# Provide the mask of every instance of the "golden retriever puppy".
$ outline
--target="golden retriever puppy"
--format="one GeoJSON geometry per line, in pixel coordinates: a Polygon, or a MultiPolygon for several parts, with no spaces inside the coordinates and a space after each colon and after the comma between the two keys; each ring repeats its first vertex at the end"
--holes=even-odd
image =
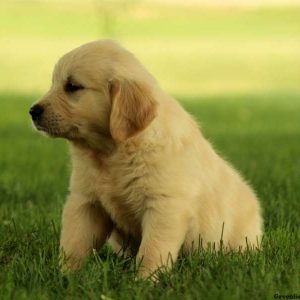
{"type": "Polygon", "coordinates": [[[101,247],[108,238],[116,252],[126,246],[139,264],[138,276],[147,277],[160,267],[169,268],[176,259],[181,248],[190,252],[199,245],[215,244],[218,248],[221,242],[225,249],[254,248],[259,246],[263,225],[259,203],[253,191],[233,168],[217,154],[211,145],[202,135],[195,121],[172,97],[167,94],[134,56],[113,41],[103,40],[86,44],[64,55],[55,66],[51,88],[43,98],[29,110],[36,128],[52,137],[61,137],[69,140],[72,160],[72,173],[70,183],[70,193],[64,207],[62,219],[61,248],[66,257],[63,268],[69,270],[78,269],[92,249],[101,247]]]}

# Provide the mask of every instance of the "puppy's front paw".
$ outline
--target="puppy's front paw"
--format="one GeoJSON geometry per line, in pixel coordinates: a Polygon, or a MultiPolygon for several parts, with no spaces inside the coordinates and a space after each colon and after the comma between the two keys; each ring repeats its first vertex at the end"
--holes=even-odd
{"type": "Polygon", "coordinates": [[[155,272],[150,272],[152,271],[145,269],[147,268],[140,267],[138,271],[138,273],[136,279],[137,280],[141,279],[146,280],[150,282],[155,283],[159,282],[159,277],[158,272],[154,271],[155,272]]]}
{"type": "Polygon", "coordinates": [[[73,273],[81,269],[82,265],[82,259],[71,256],[62,255],[60,258],[60,263],[59,263],[61,271],[64,275],[69,275],[67,274],[73,273]]]}

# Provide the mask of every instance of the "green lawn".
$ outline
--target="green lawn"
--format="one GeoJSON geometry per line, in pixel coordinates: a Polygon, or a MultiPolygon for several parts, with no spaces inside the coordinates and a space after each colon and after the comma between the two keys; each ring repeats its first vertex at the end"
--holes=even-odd
{"type": "Polygon", "coordinates": [[[218,9],[141,4],[132,5],[116,12],[109,32],[103,30],[101,15],[94,5],[76,1],[72,5],[65,1],[0,1],[0,223],[0,299],[181,299],[272,299],[275,292],[282,295],[300,293],[300,83],[300,8],[218,9]],[[201,252],[197,255],[180,259],[170,274],[163,274],[159,283],[154,285],[146,281],[135,281],[134,261],[118,259],[107,247],[92,256],[83,271],[68,278],[62,276],[58,267],[58,250],[61,211],[67,192],[70,169],[67,145],[64,141],[47,139],[41,136],[32,129],[28,113],[29,107],[49,86],[53,66],[59,56],[81,43],[104,36],[109,33],[137,55],[158,79],[166,90],[175,95],[200,123],[206,137],[213,143],[220,154],[231,162],[255,188],[263,206],[266,231],[262,251],[255,253],[228,253],[201,252]]]}
{"type": "Polygon", "coordinates": [[[266,230],[263,242],[263,250],[257,254],[248,253],[242,254],[232,253],[228,254],[204,253],[179,260],[171,274],[163,275],[160,283],[154,286],[147,282],[134,280],[134,267],[133,260],[122,260],[113,255],[107,248],[92,256],[86,267],[78,274],[66,279],[59,272],[57,260],[61,210],[67,191],[69,171],[69,161],[65,141],[46,139],[32,130],[27,112],[33,97],[10,94],[1,94],[0,99],[1,103],[0,122],[1,145],[0,154],[0,192],[1,196],[0,209],[0,293],[4,299],[84,299],[99,299],[100,295],[114,299],[247,299],[251,298],[272,299],[274,293],[278,292],[282,294],[299,292],[300,248],[299,213],[300,181],[300,144],[299,140],[300,130],[299,116],[300,112],[300,104],[296,96],[290,95],[236,97],[211,99],[207,98],[199,102],[182,99],[186,108],[199,120],[205,133],[222,155],[234,164],[252,184],[257,192],[263,206],[266,230]]]}

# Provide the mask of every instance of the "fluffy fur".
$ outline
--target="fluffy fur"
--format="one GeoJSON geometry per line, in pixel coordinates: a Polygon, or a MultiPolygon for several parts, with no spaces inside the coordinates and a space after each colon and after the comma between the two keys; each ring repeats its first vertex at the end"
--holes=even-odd
{"type": "Polygon", "coordinates": [[[43,113],[34,122],[37,128],[51,136],[66,138],[70,143],[72,162],[72,173],[70,183],[70,193],[64,207],[62,221],[61,248],[67,259],[63,264],[64,269],[78,269],[92,249],[101,247],[108,238],[115,251],[119,252],[126,247],[126,253],[135,255],[140,264],[138,275],[146,278],[161,266],[169,268],[176,259],[181,248],[187,251],[193,251],[200,244],[214,243],[219,248],[221,236],[224,247],[228,249],[244,249],[248,246],[254,248],[259,246],[262,233],[262,220],[259,203],[252,189],[230,165],[216,154],[210,143],[203,137],[195,121],[172,97],[165,93],[156,81],[133,55],[112,41],[106,40],[88,43],[68,53],[60,59],[54,70],[52,88],[37,104],[43,108],[43,113]]]}

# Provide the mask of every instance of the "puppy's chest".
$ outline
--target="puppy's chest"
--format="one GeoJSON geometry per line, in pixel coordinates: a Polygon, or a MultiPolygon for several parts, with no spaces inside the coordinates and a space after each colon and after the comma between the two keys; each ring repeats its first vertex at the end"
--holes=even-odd
{"type": "Polygon", "coordinates": [[[143,174],[134,168],[127,168],[124,166],[113,166],[105,171],[98,170],[100,171],[93,172],[93,176],[89,180],[94,183],[91,187],[92,188],[92,192],[100,202],[118,228],[127,234],[139,237],[141,233],[141,223],[144,210],[148,196],[148,194],[143,181],[143,174]]]}

